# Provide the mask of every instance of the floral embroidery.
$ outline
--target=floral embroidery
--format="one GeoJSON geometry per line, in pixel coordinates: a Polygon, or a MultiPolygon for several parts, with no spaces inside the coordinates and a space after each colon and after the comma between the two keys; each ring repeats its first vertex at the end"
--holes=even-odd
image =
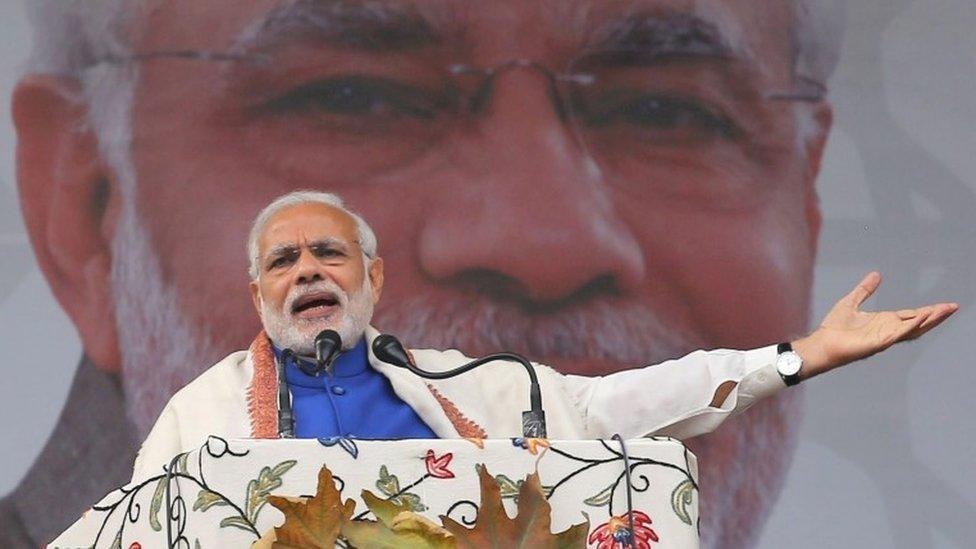
{"type": "Polygon", "coordinates": [[[539,455],[540,448],[549,448],[550,444],[547,439],[539,438],[529,438],[517,437],[512,439],[513,446],[520,447],[529,451],[533,455],[539,455]]]}
{"type": "MultiPolygon", "coordinates": [[[[399,479],[396,474],[391,474],[386,465],[382,465],[379,472],[379,477],[375,484],[382,494],[386,496],[388,500],[395,504],[409,506],[413,511],[422,512],[427,509],[420,496],[408,491],[417,486],[430,477],[429,473],[423,476],[407,486],[401,488],[399,479]]],[[[367,510],[353,519],[363,518],[368,512],[367,510]]]]}
{"type": "Polygon", "coordinates": [[[436,457],[433,450],[429,449],[426,454],[425,463],[427,472],[431,477],[441,479],[450,479],[455,477],[454,473],[446,469],[453,457],[453,453],[447,453],[440,457],[436,457]]]}
{"type": "Polygon", "coordinates": [[[274,439],[278,437],[277,412],[277,404],[276,395],[278,383],[277,373],[271,344],[266,334],[263,330],[254,340],[249,349],[249,355],[253,368],[252,380],[247,392],[248,413],[251,420],[252,438],[274,439]]]}
{"type": "Polygon", "coordinates": [[[359,454],[358,446],[356,445],[355,441],[350,438],[334,436],[335,437],[327,437],[323,438],[321,437],[317,439],[320,444],[327,447],[338,445],[356,460],[359,454]]]}
{"type": "Polygon", "coordinates": [[[436,399],[452,424],[462,438],[487,438],[487,433],[483,428],[463,415],[456,405],[443,395],[431,384],[427,384],[428,389],[436,399]]]}
{"type": "Polygon", "coordinates": [[[588,543],[596,543],[596,549],[624,549],[632,546],[638,549],[651,549],[650,541],[659,542],[659,537],[650,526],[652,522],[648,515],[640,511],[633,511],[634,533],[630,533],[628,515],[612,516],[608,522],[601,525],[591,532],[587,540],[588,543]],[[633,545],[630,544],[633,534],[633,545]]]}

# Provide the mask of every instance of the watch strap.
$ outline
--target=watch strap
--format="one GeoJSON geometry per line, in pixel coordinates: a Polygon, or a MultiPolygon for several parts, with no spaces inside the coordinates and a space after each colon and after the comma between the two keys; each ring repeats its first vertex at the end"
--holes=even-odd
{"type": "MultiPolygon", "coordinates": [[[[777,367],[777,371],[782,379],[786,386],[792,386],[797,385],[800,381],[799,372],[789,375],[784,374],[777,367]]],[[[794,353],[791,342],[784,342],[777,345],[777,356],[781,355],[785,353],[794,353]]]]}

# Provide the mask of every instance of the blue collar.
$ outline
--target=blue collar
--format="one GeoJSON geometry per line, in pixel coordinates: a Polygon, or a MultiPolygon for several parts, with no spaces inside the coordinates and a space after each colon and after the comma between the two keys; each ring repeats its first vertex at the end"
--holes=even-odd
{"type": "MultiPolygon", "coordinates": [[[[355,347],[340,353],[333,363],[333,378],[347,378],[356,376],[365,372],[369,366],[369,362],[365,338],[361,338],[355,347]]],[[[312,387],[321,387],[321,381],[315,376],[310,376],[301,370],[296,363],[297,360],[310,363],[307,359],[293,355],[284,365],[287,381],[301,386],[312,387]]],[[[277,361],[282,361],[282,352],[276,345],[272,344],[272,349],[277,361]]]]}

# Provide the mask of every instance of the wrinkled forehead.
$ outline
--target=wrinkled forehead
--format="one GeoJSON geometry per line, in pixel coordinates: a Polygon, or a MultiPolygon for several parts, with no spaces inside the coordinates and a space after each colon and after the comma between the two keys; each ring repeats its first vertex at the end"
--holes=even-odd
{"type": "Polygon", "coordinates": [[[259,249],[263,255],[271,247],[282,245],[302,245],[312,241],[319,242],[329,241],[339,245],[353,246],[357,243],[356,223],[346,212],[325,204],[311,203],[285,208],[276,212],[269,218],[261,229],[258,238],[259,249]]]}
{"type": "Polygon", "coordinates": [[[228,51],[243,47],[272,48],[290,38],[294,40],[316,31],[339,45],[360,48],[410,48],[441,45],[456,51],[463,51],[485,63],[525,56],[545,60],[548,53],[595,47],[639,47],[647,41],[647,29],[660,22],[681,26],[677,40],[712,40],[762,64],[792,62],[793,1],[781,0],[313,0],[151,0],[145,4],[137,25],[138,51],[177,49],[228,51]]]}

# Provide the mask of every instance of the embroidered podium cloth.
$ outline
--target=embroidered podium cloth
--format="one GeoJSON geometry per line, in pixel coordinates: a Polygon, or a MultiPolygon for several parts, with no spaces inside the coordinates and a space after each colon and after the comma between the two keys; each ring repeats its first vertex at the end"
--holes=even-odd
{"type": "MultiPolygon", "coordinates": [[[[52,543],[51,548],[142,548],[167,547],[168,539],[193,549],[248,547],[260,536],[284,522],[284,515],[266,501],[268,495],[305,496],[315,495],[318,473],[324,464],[332,471],[343,498],[356,501],[355,518],[374,520],[359,494],[364,490],[408,506],[439,524],[442,514],[464,524],[472,524],[478,509],[480,491],[477,465],[484,465],[498,483],[508,516],[514,516],[519,486],[527,475],[537,471],[552,510],[552,532],[559,532],[589,519],[588,546],[603,549],[630,547],[621,543],[628,533],[619,531],[629,523],[624,453],[619,441],[562,441],[535,439],[365,441],[352,439],[228,440],[212,437],[200,449],[176,457],[170,464],[160,464],[157,474],[109,493],[52,543]]],[[[698,548],[698,474],[696,457],[678,441],[667,437],[630,440],[625,445],[631,472],[630,489],[636,538],[654,548],[698,548]]]]}

